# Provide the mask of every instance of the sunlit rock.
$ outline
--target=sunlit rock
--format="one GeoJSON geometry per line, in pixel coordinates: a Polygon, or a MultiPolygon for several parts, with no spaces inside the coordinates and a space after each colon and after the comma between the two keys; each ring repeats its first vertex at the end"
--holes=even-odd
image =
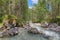
{"type": "Polygon", "coordinates": [[[39,28],[35,27],[37,28],[31,27],[32,28],[28,29],[28,32],[36,34],[40,34],[41,32],[40,33],[39,28]]]}

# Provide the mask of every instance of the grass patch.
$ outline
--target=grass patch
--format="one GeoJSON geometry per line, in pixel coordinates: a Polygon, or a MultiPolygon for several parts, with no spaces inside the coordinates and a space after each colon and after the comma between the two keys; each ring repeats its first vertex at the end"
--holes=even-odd
{"type": "Polygon", "coordinates": [[[0,27],[1,26],[4,24],[0,23],[0,27]]]}

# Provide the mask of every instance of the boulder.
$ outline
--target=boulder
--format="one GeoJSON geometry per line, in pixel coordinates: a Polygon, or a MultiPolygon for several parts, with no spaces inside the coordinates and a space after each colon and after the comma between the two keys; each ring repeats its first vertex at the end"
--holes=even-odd
{"type": "Polygon", "coordinates": [[[58,24],[54,23],[50,23],[48,27],[50,28],[54,28],[58,27],[58,24]]]}
{"type": "Polygon", "coordinates": [[[39,30],[43,30],[39,27],[29,27],[28,30],[28,32],[36,34],[42,34],[42,31],[39,30]]]}
{"type": "Polygon", "coordinates": [[[32,28],[28,30],[28,32],[36,34],[40,33],[39,32],[36,28],[32,28]]]}
{"type": "Polygon", "coordinates": [[[0,32],[0,37],[11,36],[17,35],[19,33],[18,29],[20,28],[16,27],[14,28],[12,28],[8,30],[7,29],[0,32]]]}

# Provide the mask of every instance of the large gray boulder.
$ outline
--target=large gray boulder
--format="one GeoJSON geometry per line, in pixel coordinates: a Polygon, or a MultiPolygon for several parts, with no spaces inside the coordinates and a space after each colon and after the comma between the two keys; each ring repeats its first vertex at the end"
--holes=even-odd
{"type": "Polygon", "coordinates": [[[59,25],[55,23],[51,23],[50,25],[49,23],[48,29],[56,32],[60,32],[60,26],[57,26],[59,25]]]}
{"type": "Polygon", "coordinates": [[[5,29],[2,31],[0,31],[0,37],[11,36],[13,36],[19,33],[18,29],[20,28],[16,27],[14,28],[8,29],[10,30],[5,29]]]}
{"type": "Polygon", "coordinates": [[[48,27],[50,28],[54,28],[58,27],[58,24],[54,23],[50,23],[48,27]]]}
{"type": "Polygon", "coordinates": [[[36,28],[32,28],[28,29],[28,32],[36,34],[39,34],[40,33],[38,29],[36,28]]]}

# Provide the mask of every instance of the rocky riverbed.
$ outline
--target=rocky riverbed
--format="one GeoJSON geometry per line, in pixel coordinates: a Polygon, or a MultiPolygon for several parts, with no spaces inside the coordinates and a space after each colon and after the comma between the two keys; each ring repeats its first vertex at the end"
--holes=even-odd
{"type": "MultiPolygon", "coordinates": [[[[60,33],[59,35],[56,31],[55,33],[55,29],[54,31],[51,29],[51,31],[49,27],[47,27],[49,28],[44,29],[46,28],[41,28],[41,25],[34,23],[36,24],[31,24],[28,28],[28,26],[24,28],[21,28],[20,26],[19,30],[19,34],[15,36],[7,37],[0,38],[0,40],[60,40],[60,33]],[[31,30],[33,33],[30,33],[27,31],[30,30],[31,28],[35,28],[31,30]],[[39,34],[34,34],[35,31],[37,32],[38,30],[39,34]],[[39,33],[42,32],[42,34],[39,33]],[[33,32],[33,31],[34,31],[34,32],[33,32]]],[[[52,26],[49,26],[52,28],[56,28],[55,27],[53,24],[52,26]]]]}
{"type": "Polygon", "coordinates": [[[19,34],[15,36],[11,37],[8,37],[0,38],[0,40],[49,40],[45,38],[38,34],[34,34],[28,33],[26,29],[22,28],[19,29],[19,34]]]}
{"type": "Polygon", "coordinates": [[[15,36],[9,37],[0,38],[0,40],[50,40],[47,38],[43,37],[43,35],[38,34],[34,34],[26,32],[29,31],[23,28],[20,28],[19,30],[19,34],[15,36]]]}

